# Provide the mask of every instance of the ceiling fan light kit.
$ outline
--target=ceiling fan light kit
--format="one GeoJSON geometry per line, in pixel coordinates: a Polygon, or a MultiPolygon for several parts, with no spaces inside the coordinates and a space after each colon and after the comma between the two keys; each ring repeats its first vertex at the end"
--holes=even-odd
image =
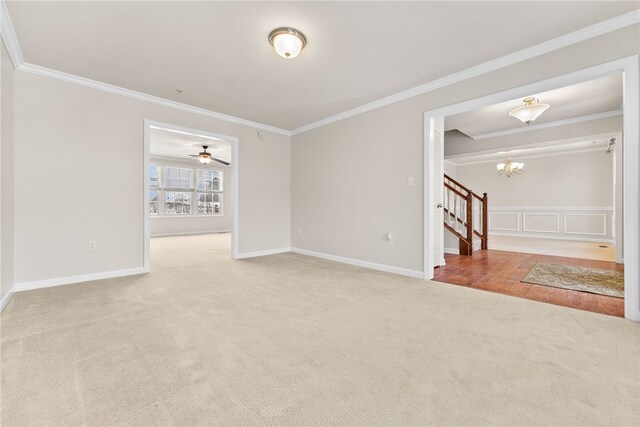
{"type": "Polygon", "coordinates": [[[509,112],[509,115],[520,120],[521,121],[526,124],[529,125],[541,115],[545,111],[550,108],[550,104],[539,103],[539,100],[533,97],[528,97],[523,100],[524,106],[519,107],[509,112]]]}
{"type": "Polygon", "coordinates": [[[200,163],[204,164],[205,166],[213,161],[220,163],[226,166],[228,166],[231,164],[225,160],[218,158],[212,156],[207,150],[209,146],[207,145],[202,145],[203,151],[196,155],[188,155],[191,157],[196,157],[200,163]]]}

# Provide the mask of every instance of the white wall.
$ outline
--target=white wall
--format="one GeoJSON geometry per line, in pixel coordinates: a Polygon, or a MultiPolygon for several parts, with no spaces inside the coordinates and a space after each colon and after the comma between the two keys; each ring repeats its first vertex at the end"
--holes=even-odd
{"type": "Polygon", "coordinates": [[[614,193],[614,156],[605,153],[605,148],[596,151],[520,159],[514,156],[513,160],[525,162],[525,173],[508,177],[496,173],[496,162],[456,166],[457,180],[479,194],[488,193],[489,234],[524,234],[559,237],[571,240],[584,238],[608,241],[612,239],[612,221],[614,193]]]}
{"type": "Polygon", "coordinates": [[[512,160],[525,162],[525,172],[508,178],[504,175],[498,175],[496,167],[498,161],[469,165],[458,165],[456,169],[457,180],[479,194],[487,192],[492,207],[532,206],[539,207],[553,207],[557,206],[574,207],[613,207],[613,156],[606,154],[604,147],[602,150],[586,152],[521,159],[514,155],[512,160]]]}
{"type": "Polygon", "coordinates": [[[239,249],[241,253],[289,247],[290,237],[290,137],[267,132],[264,141],[258,138],[256,129],[140,101],[52,79],[18,71],[15,75],[15,159],[16,171],[15,206],[16,212],[15,235],[15,278],[18,283],[143,267],[143,120],[148,119],[239,137],[239,249]],[[89,239],[97,240],[97,251],[88,252],[89,239]]]}
{"type": "MultiPolygon", "coordinates": [[[[231,174],[232,170],[230,166],[218,165],[213,162],[207,165],[207,169],[223,172],[223,186],[222,215],[207,216],[189,215],[184,216],[178,215],[164,215],[162,214],[150,216],[150,231],[151,237],[174,235],[195,234],[201,234],[227,231],[231,231],[233,222],[232,183],[231,174]]],[[[187,161],[180,159],[171,159],[155,157],[150,157],[150,164],[158,165],[163,168],[167,166],[175,166],[195,169],[204,169],[196,160],[187,161]]]]}
{"type": "Polygon", "coordinates": [[[3,41],[1,45],[0,73],[1,87],[1,118],[0,171],[0,258],[1,262],[0,273],[0,300],[4,300],[14,283],[14,190],[14,102],[14,69],[3,41]]]}
{"type": "MultiPolygon", "coordinates": [[[[639,25],[634,25],[446,87],[327,125],[293,137],[292,150],[292,247],[418,271],[423,269],[423,214],[422,210],[423,140],[424,112],[467,100],[531,83],[639,53],[639,25]],[[384,235],[388,230],[394,233],[394,245],[385,244],[384,235]],[[407,186],[409,176],[417,177],[415,186],[407,186]],[[302,227],[302,234],[297,233],[297,227],[302,227]]],[[[432,58],[439,61],[447,58],[432,58]]]]}

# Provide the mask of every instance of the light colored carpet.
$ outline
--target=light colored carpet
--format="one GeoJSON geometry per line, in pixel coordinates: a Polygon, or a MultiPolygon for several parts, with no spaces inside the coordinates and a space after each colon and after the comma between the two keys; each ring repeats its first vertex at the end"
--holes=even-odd
{"type": "Polygon", "coordinates": [[[523,282],[579,291],[624,298],[624,275],[622,272],[575,266],[557,264],[541,263],[537,263],[522,281],[523,282]]]}
{"type": "Polygon", "coordinates": [[[152,274],[60,287],[16,294],[1,317],[2,425],[383,425],[639,425],[640,418],[640,326],[625,320],[461,287],[412,279],[293,254],[285,254],[240,261],[228,259],[228,234],[156,239],[152,240],[152,274]]]}

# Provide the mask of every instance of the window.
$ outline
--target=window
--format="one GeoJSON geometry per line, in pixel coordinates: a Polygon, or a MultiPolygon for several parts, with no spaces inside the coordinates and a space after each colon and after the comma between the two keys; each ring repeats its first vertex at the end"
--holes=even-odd
{"type": "Polygon", "coordinates": [[[222,182],[223,172],[212,170],[197,170],[196,178],[197,177],[196,187],[198,191],[197,196],[197,214],[202,215],[222,215],[222,207],[221,203],[222,199],[222,182]]]}
{"type": "Polygon", "coordinates": [[[217,192],[222,191],[222,172],[213,170],[197,170],[197,191],[215,191],[217,192]]]}
{"type": "Polygon", "coordinates": [[[168,215],[187,215],[191,214],[191,204],[192,192],[169,191],[165,191],[165,208],[164,212],[168,215]]]}
{"type": "Polygon", "coordinates": [[[159,189],[160,185],[160,167],[153,165],[149,165],[149,172],[150,186],[151,190],[149,194],[149,213],[152,215],[159,215],[159,207],[158,198],[159,194],[157,190],[159,189]]]}
{"type": "Polygon", "coordinates": [[[164,182],[166,188],[177,189],[192,189],[192,176],[193,170],[187,168],[171,167],[167,166],[169,167],[165,167],[165,178],[164,182]]]}
{"type": "Polygon", "coordinates": [[[203,170],[172,166],[165,166],[149,165],[149,181],[150,185],[149,200],[149,214],[155,216],[165,215],[169,216],[188,215],[222,215],[223,183],[223,172],[215,170],[203,170]]]}
{"type": "Polygon", "coordinates": [[[205,214],[221,215],[221,209],[220,194],[212,193],[198,193],[198,214],[205,214]]]}
{"type": "Polygon", "coordinates": [[[149,213],[152,215],[157,215],[159,214],[158,193],[157,191],[152,191],[150,192],[149,203],[149,213]]]}

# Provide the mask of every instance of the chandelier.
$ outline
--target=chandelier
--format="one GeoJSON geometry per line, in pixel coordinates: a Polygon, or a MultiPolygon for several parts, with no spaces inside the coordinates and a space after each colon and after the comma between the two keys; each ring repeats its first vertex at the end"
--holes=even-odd
{"type": "Polygon", "coordinates": [[[497,173],[500,175],[505,175],[509,177],[514,174],[519,174],[523,173],[524,163],[512,162],[511,158],[508,158],[506,163],[501,163],[497,165],[497,173]]]}

